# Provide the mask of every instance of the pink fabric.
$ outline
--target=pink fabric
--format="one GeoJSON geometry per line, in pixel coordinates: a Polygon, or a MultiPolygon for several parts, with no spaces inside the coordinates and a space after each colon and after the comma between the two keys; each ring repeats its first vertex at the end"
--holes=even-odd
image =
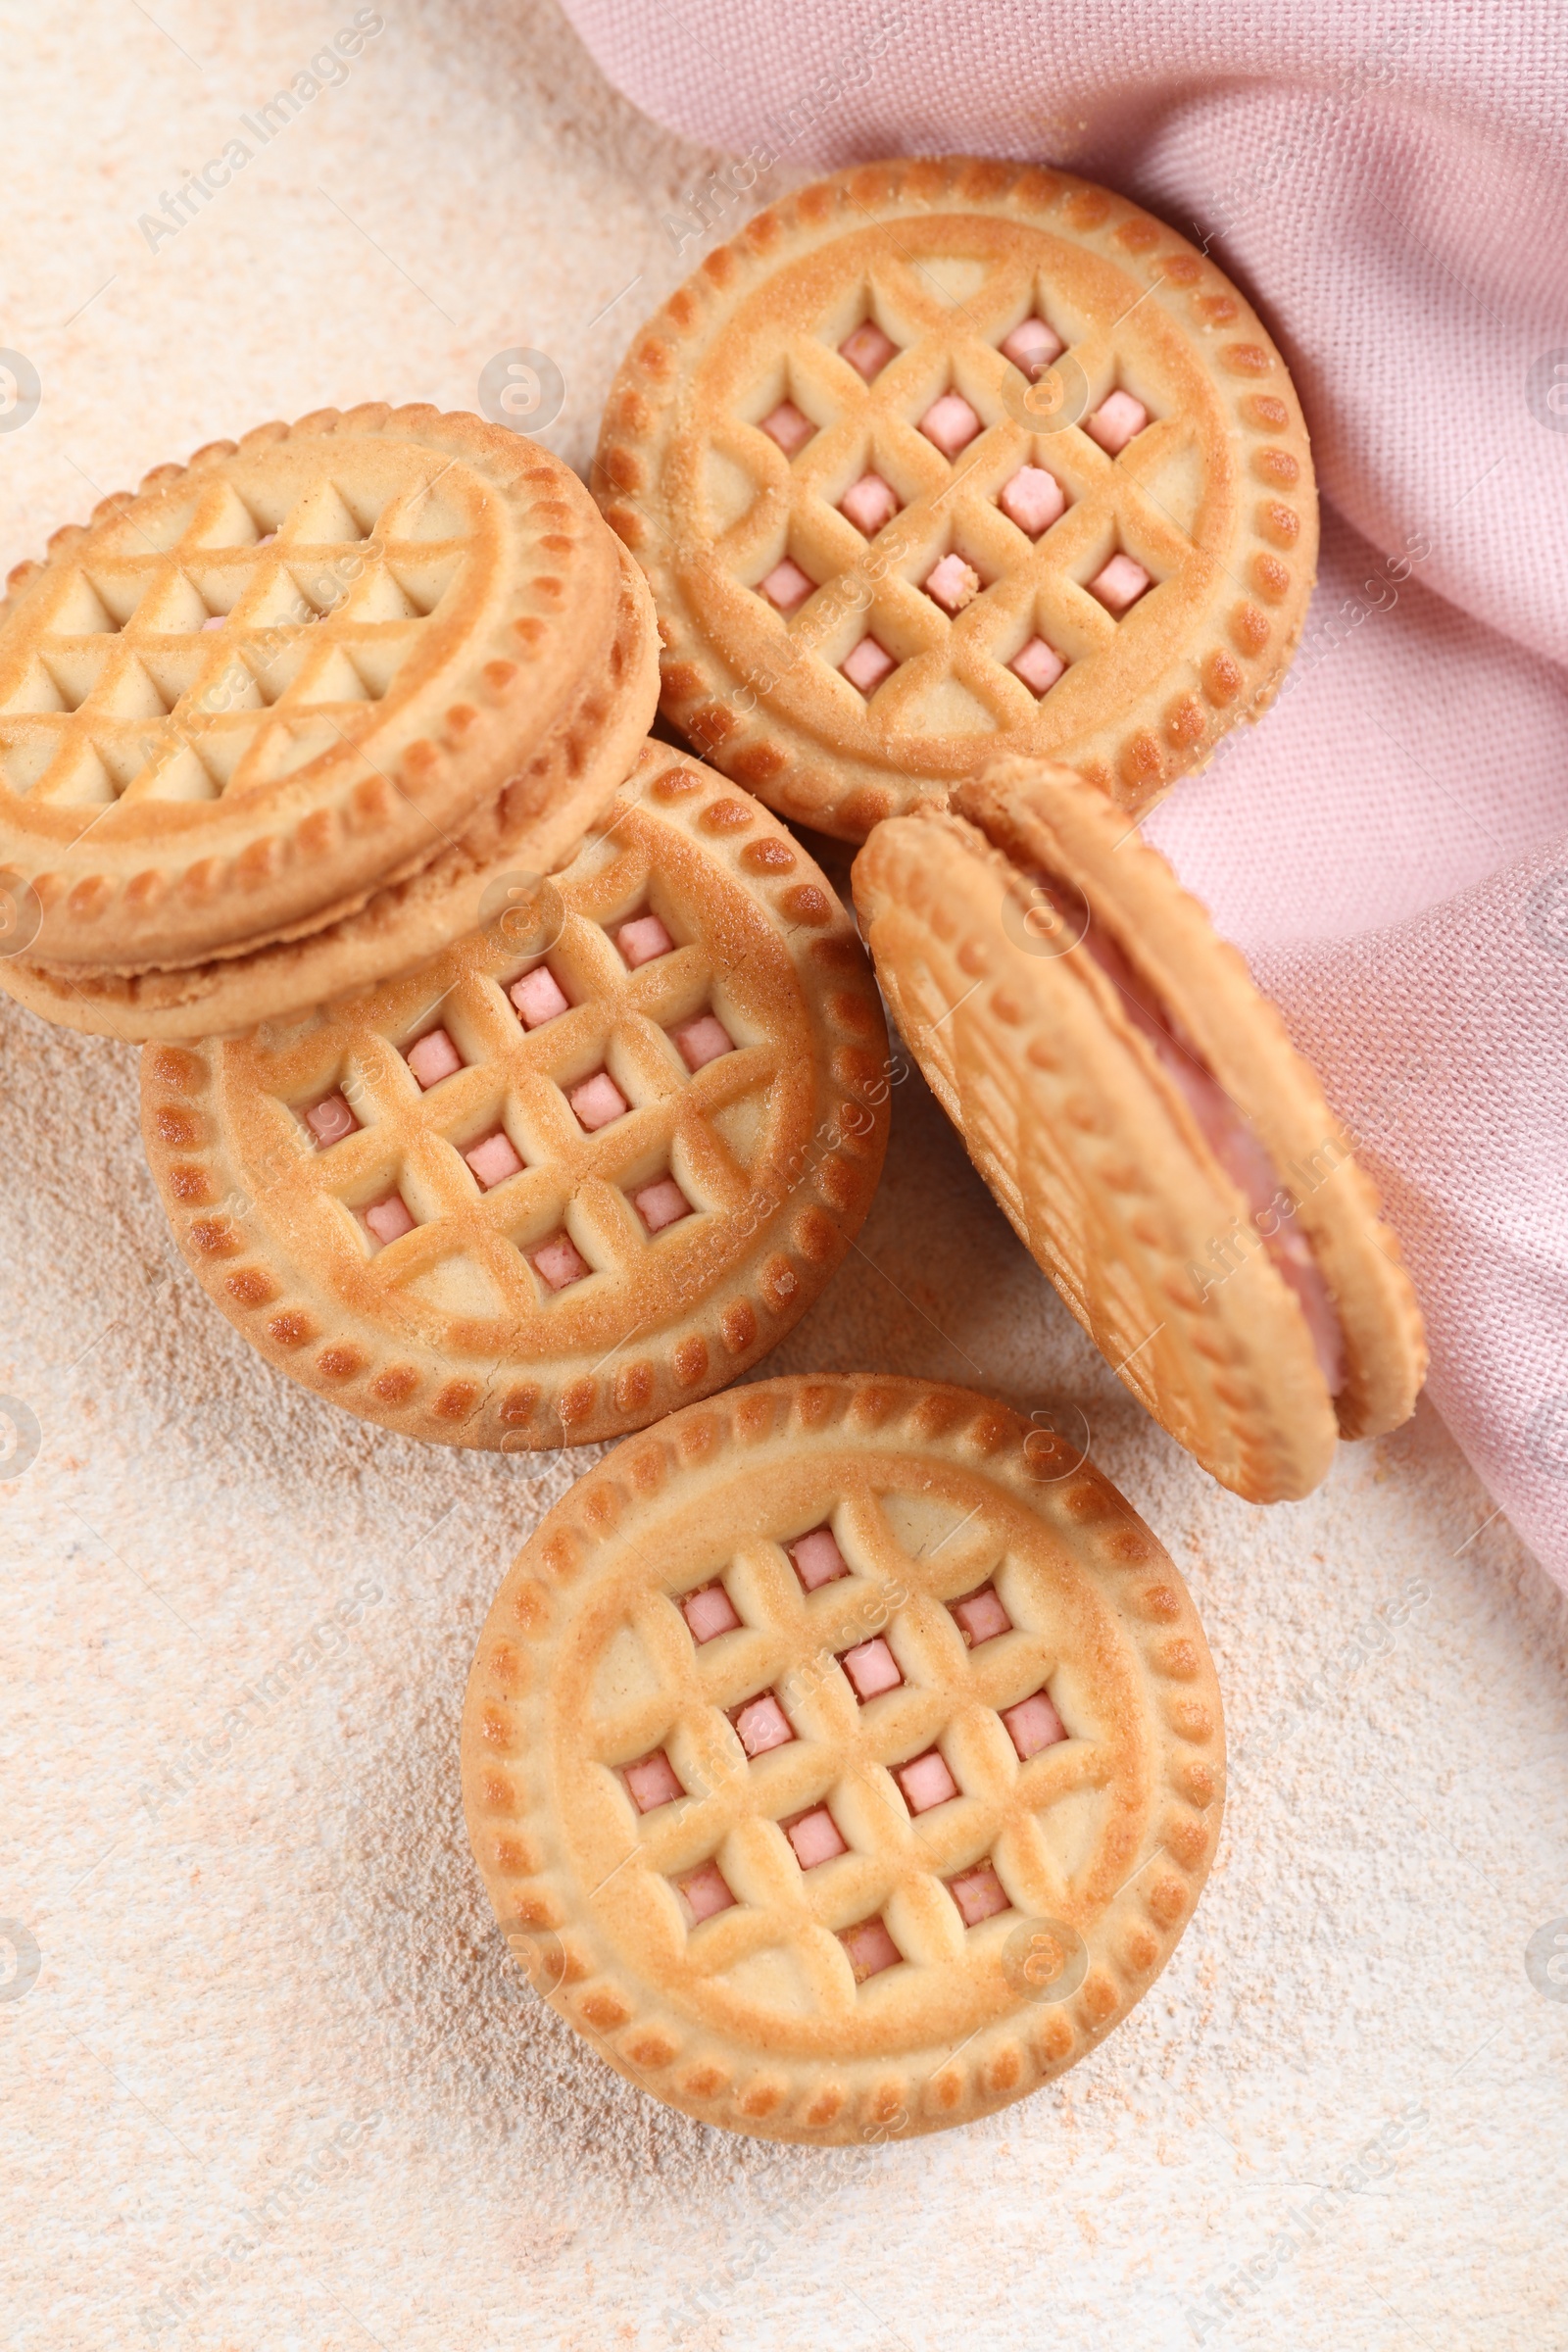
{"type": "MultiPolygon", "coordinates": [[[[751,159],[748,203],[771,200],[799,171],[899,153],[964,151],[1053,161],[1128,192],[1202,245],[1258,304],[1289,357],[1311,425],[1326,512],[1320,584],[1298,659],[1277,708],[1162,806],[1149,828],[1274,994],[1385,1191],[1425,1306],[1433,1348],[1432,1396],[1494,1495],[1559,1581],[1568,1584],[1568,16],[1545,0],[1405,12],[1368,0],[1213,0],[1132,9],[1120,0],[808,0],[772,12],[726,0],[651,11],[639,0],[566,0],[609,75],[649,112],[697,139],[751,159]]],[[[690,268],[741,219],[739,198],[691,214],[690,268]]]]}

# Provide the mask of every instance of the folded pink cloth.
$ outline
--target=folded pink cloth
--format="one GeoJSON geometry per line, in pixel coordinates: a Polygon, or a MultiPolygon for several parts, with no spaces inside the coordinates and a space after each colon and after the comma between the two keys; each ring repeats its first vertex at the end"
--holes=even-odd
{"type": "Polygon", "coordinates": [[[1126,191],[1209,250],[1259,306],[1288,355],[1310,419],[1326,510],[1320,587],[1278,708],[1162,804],[1148,828],[1276,997],[1387,1194],[1431,1323],[1434,1397],[1485,1482],[1552,1573],[1568,1585],[1568,15],[1541,0],[1447,11],[1234,0],[1132,9],[1122,0],[808,1],[771,13],[736,0],[685,0],[677,13],[630,0],[566,0],[581,33],[611,77],[660,121],[747,160],[688,192],[663,224],[690,267],[803,166],[834,167],[886,154],[969,152],[1053,162],[1126,191]]]}

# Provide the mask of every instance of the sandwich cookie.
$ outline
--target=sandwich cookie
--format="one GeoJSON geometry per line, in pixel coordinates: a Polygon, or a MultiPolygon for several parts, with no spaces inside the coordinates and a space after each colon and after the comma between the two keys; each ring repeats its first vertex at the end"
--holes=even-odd
{"type": "Polygon", "coordinates": [[[236,1041],[147,1048],[142,1058],[143,1142],[176,1239],[209,1295],[272,1365],[362,1416],[426,1441],[525,1450],[618,1436],[732,1380],[761,1357],[819,1296],[864,1218],[880,1173],[888,1127],[887,1039],[875,983],[851,919],[818,870],[762,807],[678,753],[651,744],[571,865],[543,883],[521,876],[514,901],[415,976],[236,1041]]]}
{"type": "Polygon", "coordinates": [[[414,964],[470,924],[476,876],[561,863],[615,792],[642,741],[657,694],[655,621],[644,585],[570,470],[536,444],[469,416],[373,404],[217,443],[99,505],[89,524],[55,533],[45,562],[18,566],[0,613],[0,893],[8,909],[0,984],[50,1019],[122,1037],[199,1037],[286,1014],[414,964]]]}
{"type": "Polygon", "coordinates": [[[961,158],[859,166],[787,196],[712,254],[634,339],[609,399],[593,481],[605,514],[648,573],[661,614],[663,710],[702,754],[793,818],[856,841],[882,817],[1007,754],[1068,760],[1133,811],[1208,757],[1224,731],[1266,708],[1297,646],[1315,571],[1318,511],[1305,425],[1284,361],[1254,311],[1206,255],[1123,197],[1055,171],[961,158]]]}
{"type": "Polygon", "coordinates": [[[1069,771],[1014,761],[956,790],[950,811],[929,807],[879,827],[854,862],[856,902],[893,1018],[1013,1227],[1102,1352],[1149,1412],[1220,1482],[1254,1502],[1301,1497],[1326,1476],[1339,1439],[1378,1436],[1408,1418],[1427,1369],[1423,1322],[1393,1232],[1347,1131],[1238,954],[1102,793],[1069,771]]]}
{"type": "Polygon", "coordinates": [[[473,1851],[510,1945],[537,1987],[628,2080],[697,2119],[763,2136],[826,2144],[904,2136],[968,2121],[1014,2101],[1090,2051],[1149,1988],[1190,1918],[1218,1838],[1224,1762],[1220,1696],[1201,1628],[1171,1559],[1115,1490],[1072,1449],[1004,1406],[949,1386],[866,1377],[766,1381],[679,1413],[607,1458],[545,1519],[505,1579],[479,1642],[461,1731],[465,1802],[473,1851]]]}

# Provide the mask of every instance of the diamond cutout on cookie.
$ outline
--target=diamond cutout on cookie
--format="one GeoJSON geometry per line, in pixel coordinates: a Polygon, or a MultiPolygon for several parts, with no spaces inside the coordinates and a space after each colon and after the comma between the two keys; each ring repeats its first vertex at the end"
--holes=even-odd
{"type": "Polygon", "coordinates": [[[693,1213],[692,1205],[672,1177],[667,1175],[642,1186],[631,1195],[632,1202],[651,1238],[693,1213]]]}
{"type": "Polygon", "coordinates": [[[968,1647],[973,1648],[1012,1629],[1012,1622],[994,1585],[989,1584],[950,1604],[950,1609],[968,1647]]]}
{"type": "Polygon", "coordinates": [[[857,1985],[898,1964],[903,1956],[879,1915],[874,1915],[842,1932],[839,1938],[848,1956],[857,1985]]]}
{"type": "Polygon", "coordinates": [[[911,1815],[919,1815],[953,1799],[959,1794],[958,1787],[939,1749],[933,1748],[894,1768],[894,1775],[911,1815]]]}
{"type": "Polygon", "coordinates": [[[715,1862],[710,1861],[694,1872],[672,1882],[678,1896],[682,1899],[692,1924],[696,1925],[735,1905],[736,1899],[715,1862]]]}
{"type": "Polygon", "coordinates": [[[661,1747],[622,1767],[621,1776],[639,1815],[645,1814],[685,1795],[687,1791],[675,1773],[664,1750],[661,1747]]]}
{"type": "Polygon", "coordinates": [[[838,352],[869,384],[897,353],[899,348],[872,319],[866,319],[838,346],[838,352]]]}
{"type": "Polygon", "coordinates": [[[1135,560],[1118,551],[1088,584],[1088,593],[1097,599],[1113,617],[1120,618],[1137,603],[1152,584],[1152,576],[1135,560]]]}
{"type": "Polygon", "coordinates": [[[363,1210],[364,1223],[379,1246],[386,1246],[415,1229],[416,1221],[409,1210],[400,1193],[395,1191],[363,1210]]]}
{"type": "Polygon", "coordinates": [[[358,1130],[361,1124],[341,1091],[334,1091],[303,1112],[303,1119],[318,1150],[324,1150],[358,1130]]]}
{"type": "Polygon", "coordinates": [[[1028,1698],[1000,1712],[1020,1760],[1026,1761],[1046,1748],[1068,1739],[1068,1735],[1048,1692],[1043,1688],[1028,1698]]]}
{"type": "Polygon", "coordinates": [[[839,1655],[838,1660],[861,1705],[904,1683],[903,1674],[885,1639],[878,1635],[839,1655]]]}
{"type": "Polygon", "coordinates": [[[622,923],[615,932],[615,946],[628,967],[635,970],[643,964],[672,953],[676,943],[660,917],[650,912],[622,923]]]}
{"type": "Polygon", "coordinates": [[[1050,690],[1063,674],[1067,665],[1044,638],[1037,635],[1028,640],[1006,666],[1038,699],[1050,690]]]}
{"type": "Polygon", "coordinates": [[[945,1883],[966,1928],[975,1926],[985,1919],[1011,1908],[1010,1900],[1002,1886],[991,1859],[987,1858],[945,1883]]]}
{"type": "Polygon", "coordinates": [[[540,965],[514,983],[508,994],[525,1028],[531,1031],[558,1017],[570,1007],[570,1002],[548,966],[540,965]]]}
{"type": "Polygon", "coordinates": [[[464,1154],[465,1160],[483,1189],[487,1191],[522,1170],[524,1163],[505,1131],[498,1129],[468,1149],[464,1154]]]}
{"type": "Polygon", "coordinates": [[[998,495],[998,503],[1003,513],[1031,539],[1037,539],[1059,518],[1066,506],[1065,494],[1055,477],[1042,466],[1024,465],[1004,484],[998,495]]]}
{"type": "Polygon", "coordinates": [[[859,640],[840,666],[841,674],[864,696],[868,699],[898,665],[896,659],[884,649],[874,637],[868,634],[859,640]]]}
{"type": "Polygon", "coordinates": [[[1149,423],[1149,413],[1142,403],[1126,391],[1118,389],[1112,392],[1095,413],[1085,421],[1084,430],[1111,457],[1117,456],[1149,423]]]}
{"type": "Polygon", "coordinates": [[[1002,354],[1032,381],[1055,362],[1065,347],[1061,339],[1044,319],[1037,315],[1024,318],[999,345],[1002,354]]]}
{"type": "Polygon", "coordinates": [[[710,1010],[673,1027],[668,1033],[690,1073],[695,1074],[710,1062],[734,1050],[734,1042],[723,1025],[710,1010]]]}
{"type": "Polygon", "coordinates": [[[810,1531],[786,1547],[804,1592],[808,1593],[851,1573],[830,1527],[825,1524],[810,1531]]]}
{"type": "Polygon", "coordinates": [[[977,570],[956,552],[943,557],[922,582],[923,591],[948,614],[955,615],[968,605],[981,591],[983,583],[977,570]]]}
{"type": "Polygon", "coordinates": [[[939,398],[918,421],[918,428],[951,462],[982,431],[982,420],[969,402],[959,393],[951,390],[939,398]]]}
{"type": "Polygon", "coordinates": [[[850,1850],[826,1805],[819,1805],[780,1825],[804,1873],[850,1850]]]}
{"type": "Polygon", "coordinates": [[[591,1269],[568,1236],[562,1231],[541,1245],[529,1256],[530,1263],[550,1292],[557,1293],[585,1278],[591,1269]]]}
{"type": "Polygon", "coordinates": [[[837,510],[868,539],[874,537],[900,510],[901,502],[890,484],[874,471],[866,471],[845,494],[837,510]]]}
{"type": "Polygon", "coordinates": [[[788,459],[793,459],[818,429],[792,402],[786,399],[760,421],[760,429],[772,439],[788,459]]]}
{"type": "Polygon", "coordinates": [[[795,1732],[774,1692],[766,1690],[729,1710],[729,1717],[748,1758],[754,1758],[794,1740],[795,1732]]]}
{"type": "Polygon", "coordinates": [[[758,593],[781,614],[787,617],[799,610],[817,585],[802,567],[787,556],[759,584],[758,593]]]}
{"type": "Polygon", "coordinates": [[[716,1581],[691,1591],[680,1597],[679,1606],[695,1644],[701,1645],[726,1632],[737,1629],[742,1623],[721,1581],[716,1581]]]}
{"type": "Polygon", "coordinates": [[[594,1134],[627,1114],[630,1104],[607,1070],[602,1069],[567,1090],[567,1100],[579,1124],[586,1133],[594,1134]]]}
{"type": "Polygon", "coordinates": [[[405,1059],[422,1091],[427,1091],[466,1065],[445,1028],[438,1027],[417,1039],[407,1049],[405,1059]]]}

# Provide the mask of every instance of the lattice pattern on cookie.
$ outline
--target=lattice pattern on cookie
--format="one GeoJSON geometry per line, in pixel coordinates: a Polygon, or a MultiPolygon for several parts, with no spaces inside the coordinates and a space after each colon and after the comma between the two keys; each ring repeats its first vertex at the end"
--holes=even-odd
{"type": "Polygon", "coordinates": [[[509,1940],[549,1967],[550,1998],[622,2074],[701,2119],[783,2138],[839,2142],[932,2130],[1004,2105],[1085,2054],[1140,1996],[1175,1944],[1214,1847],[1221,1771],[1220,1701],[1200,1626],[1168,1557],[1108,1484],[1058,1442],[999,1404],[921,1382],[860,1379],[774,1380],[675,1414],[584,1478],[520,1553],[490,1611],[470,1681],[463,1730],[465,1803],[475,1852],[509,1940]],[[900,1682],[860,1704],[840,1660],[869,1641],[895,1653],[900,1682]],[[787,1735],[769,1744],[742,1738],[737,1721],[759,1704],[777,1709],[787,1735]]]}
{"type": "Polygon", "coordinates": [[[714,962],[708,947],[664,933],[668,948],[630,967],[616,941],[645,903],[647,880],[640,868],[621,884],[622,906],[594,907],[596,873],[576,868],[558,937],[546,956],[521,956],[498,939],[487,970],[467,970],[406,1028],[374,1025],[366,999],[335,1022],[332,1070],[314,1070],[311,1046],[255,1054],[255,1083],[299,1131],[300,1154],[285,1178],[297,1218],[327,1208],[339,1247],[376,1252],[368,1272],[386,1306],[400,1297],[416,1318],[434,1304],[473,1316],[531,1317],[585,1280],[634,1276],[670,1226],[745,1203],[753,1161],[767,1146],[767,1097],[780,1069],[780,1039],[740,1034],[693,1072],[672,1033],[711,1013],[714,962]],[[412,1222],[389,1238],[363,1230],[368,1213],[400,1200],[412,1222]],[[512,992],[532,1009],[543,1003],[542,972],[565,1005],[530,1028],[512,992]],[[341,1102],[358,1123],[339,1136],[341,1102]]]}
{"type": "Polygon", "coordinates": [[[59,566],[24,668],[0,699],[0,774],[13,791],[40,803],[97,806],[146,801],[204,802],[282,779],[342,743],[357,743],[380,721],[380,708],[417,660],[425,627],[460,582],[473,551],[474,517],[457,492],[450,464],[431,451],[422,486],[388,495],[374,475],[374,449],[348,441],[333,447],[329,473],[302,491],[259,471],[243,492],[234,478],[192,475],[187,496],[161,516],[131,514],[95,539],[86,562],[59,566]]]}
{"type": "Polygon", "coordinates": [[[816,332],[780,328],[780,349],[733,422],[715,429],[711,445],[751,495],[718,543],[723,566],[775,610],[791,649],[850,677],[893,734],[1007,729],[1028,718],[1041,694],[1012,665],[1036,638],[1056,652],[1061,674],[1115,642],[1137,604],[1190,564],[1208,567],[1190,537],[1190,498],[1170,493],[1200,442],[1197,416],[1160,415],[1121,387],[1121,375],[1138,364],[1112,325],[1086,327],[1061,360],[1063,376],[1088,386],[1080,423],[1031,431],[1032,376],[1002,351],[1014,318],[1048,303],[1037,275],[1016,260],[996,258],[979,283],[956,304],[914,253],[881,257],[865,296],[897,318],[899,346],[869,379],[836,348],[838,313],[816,332]],[[778,392],[781,368],[792,410],[813,428],[779,460],[778,392]],[[836,592],[864,574],[868,537],[883,574],[868,603],[836,592]],[[780,497],[787,504],[786,554],[778,556],[780,497]],[[1060,513],[1052,518],[1041,479],[1054,486],[1060,513]],[[880,662],[858,652],[868,636],[883,654],[880,662]]]}
{"type": "Polygon", "coordinates": [[[583,1734],[602,1768],[627,1784],[635,1867],[679,1891],[701,1871],[718,1872],[730,1899],[687,1921],[687,1967],[698,1978],[724,1974],[780,1947],[790,1953],[820,2015],[846,2014],[861,1998],[887,1999],[895,1962],[938,1965],[959,1958],[969,1936],[1004,1936],[1023,1918],[1068,1916],[1098,1873],[1098,1841],[1086,1852],[1082,1810],[1063,1800],[1136,1804],[1134,1754],[1106,1724],[1059,1722],[1046,1693],[1061,1662],[1064,1629],[1010,1553],[1008,1530],[981,1507],[926,1549],[911,1547],[879,1500],[857,1493],[833,1509],[832,1530],[849,1574],[805,1591],[786,1543],[743,1544],[719,1575],[681,1590],[676,1569],[636,1613],[630,1632],[641,1663],[632,1699],[599,1709],[583,1734]],[[971,1647],[964,1613],[990,1636],[971,1647]],[[856,1667],[871,1653],[877,1670],[861,1681],[856,1667]],[[894,1957],[869,1930],[876,1921],[894,1957]]]}
{"type": "Polygon", "coordinates": [[[663,623],[663,708],[708,756],[792,815],[860,840],[879,817],[1004,752],[1066,759],[1134,807],[1202,759],[1215,736],[1267,704],[1298,636],[1315,561],[1316,512],[1304,427],[1283,366],[1260,322],[1211,262],[1111,192],[1044,170],[950,158],[859,166],[786,197],[713,254],[635,338],[608,405],[594,486],[605,513],[649,573],[663,623]]]}

